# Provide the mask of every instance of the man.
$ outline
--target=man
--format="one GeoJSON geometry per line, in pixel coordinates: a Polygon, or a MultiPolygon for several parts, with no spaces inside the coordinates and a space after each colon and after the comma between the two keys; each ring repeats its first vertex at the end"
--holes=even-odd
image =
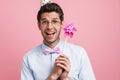
{"type": "Polygon", "coordinates": [[[48,3],[44,5],[43,5],[39,11],[37,17],[39,30],[40,30],[43,37],[43,43],[30,51],[23,57],[23,61],[21,73],[21,80],[58,80],[95,80],[94,74],[92,70],[90,62],[86,53],[84,49],[81,47],[68,43],[67,44],[64,53],[62,53],[62,49],[64,44],[64,41],[60,40],[60,33],[63,26],[64,14],[62,10],[58,4],[54,3],[48,3]]]}

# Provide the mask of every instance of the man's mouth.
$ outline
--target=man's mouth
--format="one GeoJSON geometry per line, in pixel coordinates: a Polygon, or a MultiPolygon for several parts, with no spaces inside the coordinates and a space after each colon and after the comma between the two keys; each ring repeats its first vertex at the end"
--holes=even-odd
{"type": "Polygon", "coordinates": [[[54,36],[55,32],[46,32],[46,34],[48,38],[52,38],[54,36]]]}
{"type": "Polygon", "coordinates": [[[54,35],[56,33],[54,32],[46,32],[47,35],[54,35]]]}

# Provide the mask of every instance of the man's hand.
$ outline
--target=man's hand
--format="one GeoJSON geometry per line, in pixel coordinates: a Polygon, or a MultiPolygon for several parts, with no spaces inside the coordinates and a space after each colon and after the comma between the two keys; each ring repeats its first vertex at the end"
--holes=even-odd
{"type": "Polygon", "coordinates": [[[58,66],[57,65],[55,62],[53,70],[49,77],[48,76],[47,80],[57,80],[59,78],[63,71],[63,69],[58,66]]]}
{"type": "Polygon", "coordinates": [[[68,76],[69,71],[70,73],[70,69],[71,67],[69,58],[65,55],[63,54],[61,54],[55,61],[54,67],[52,72],[48,78],[46,79],[49,80],[57,80],[59,78],[62,80],[71,80],[68,76]]]}
{"type": "Polygon", "coordinates": [[[56,59],[55,64],[59,67],[63,69],[63,70],[60,76],[59,76],[61,80],[70,80],[69,76],[68,78],[68,73],[70,72],[71,64],[70,66],[70,61],[68,57],[65,55],[63,54],[61,55],[56,59]]]}

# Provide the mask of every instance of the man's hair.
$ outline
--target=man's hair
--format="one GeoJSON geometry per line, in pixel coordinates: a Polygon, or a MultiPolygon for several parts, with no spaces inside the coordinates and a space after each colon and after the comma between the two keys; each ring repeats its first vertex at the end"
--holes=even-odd
{"type": "Polygon", "coordinates": [[[39,11],[38,12],[37,17],[37,21],[40,22],[41,16],[43,13],[48,12],[55,12],[59,14],[59,17],[62,22],[64,19],[64,14],[61,8],[58,4],[54,3],[48,3],[42,6],[41,7],[39,11]]]}

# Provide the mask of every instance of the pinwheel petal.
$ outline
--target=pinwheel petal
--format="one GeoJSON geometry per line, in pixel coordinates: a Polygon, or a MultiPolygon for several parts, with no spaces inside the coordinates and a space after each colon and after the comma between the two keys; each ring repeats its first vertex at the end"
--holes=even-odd
{"type": "Polygon", "coordinates": [[[75,27],[74,28],[73,24],[69,24],[65,26],[64,29],[64,35],[69,37],[72,38],[75,31],[77,31],[75,27]]]}

